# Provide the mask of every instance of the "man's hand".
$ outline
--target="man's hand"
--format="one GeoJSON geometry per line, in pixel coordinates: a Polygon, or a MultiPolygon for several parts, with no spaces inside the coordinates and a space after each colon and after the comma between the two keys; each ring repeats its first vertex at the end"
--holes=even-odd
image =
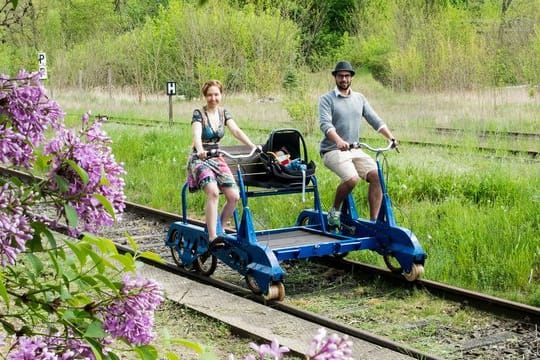
{"type": "Polygon", "coordinates": [[[391,138],[390,141],[392,144],[392,148],[394,149],[399,153],[398,145],[398,141],[394,138],[391,138]]]}
{"type": "Polygon", "coordinates": [[[345,142],[343,139],[339,139],[336,143],[337,148],[342,151],[346,151],[349,150],[349,143],[345,142]]]}

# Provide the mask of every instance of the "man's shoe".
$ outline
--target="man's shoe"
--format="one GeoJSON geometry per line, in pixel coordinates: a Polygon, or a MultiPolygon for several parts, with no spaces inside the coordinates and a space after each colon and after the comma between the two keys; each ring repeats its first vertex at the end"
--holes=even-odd
{"type": "Polygon", "coordinates": [[[328,225],[332,227],[338,227],[341,225],[340,220],[341,212],[332,207],[329,211],[328,214],[328,225]]]}

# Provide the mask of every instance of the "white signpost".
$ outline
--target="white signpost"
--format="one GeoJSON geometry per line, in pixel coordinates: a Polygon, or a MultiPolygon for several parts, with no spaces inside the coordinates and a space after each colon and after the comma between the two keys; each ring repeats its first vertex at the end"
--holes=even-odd
{"type": "Polygon", "coordinates": [[[38,52],[38,66],[40,74],[40,80],[44,80],[47,79],[46,55],[44,52],[40,52],[39,54],[38,52]]]}
{"type": "Polygon", "coordinates": [[[173,121],[172,101],[172,96],[176,95],[176,82],[167,82],[167,94],[169,97],[169,125],[172,125],[173,121]]]}

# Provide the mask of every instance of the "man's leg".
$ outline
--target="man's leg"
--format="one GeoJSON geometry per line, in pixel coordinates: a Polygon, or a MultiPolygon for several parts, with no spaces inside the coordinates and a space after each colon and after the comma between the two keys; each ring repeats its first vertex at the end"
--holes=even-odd
{"type": "Polygon", "coordinates": [[[382,195],[382,190],[377,170],[373,170],[367,174],[367,178],[366,179],[369,184],[368,189],[368,200],[370,208],[370,220],[376,220],[379,213],[381,207],[382,195]]]}
{"type": "Polygon", "coordinates": [[[354,189],[360,178],[356,176],[344,182],[343,182],[337,187],[335,196],[333,204],[333,208],[339,211],[344,200],[347,195],[354,189]]]}

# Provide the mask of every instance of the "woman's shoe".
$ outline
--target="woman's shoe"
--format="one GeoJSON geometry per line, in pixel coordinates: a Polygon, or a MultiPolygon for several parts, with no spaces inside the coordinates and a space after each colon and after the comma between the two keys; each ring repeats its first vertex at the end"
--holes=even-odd
{"type": "Polygon", "coordinates": [[[208,251],[211,252],[215,250],[220,249],[224,247],[226,243],[224,238],[220,236],[217,236],[216,238],[210,241],[208,251]]]}

